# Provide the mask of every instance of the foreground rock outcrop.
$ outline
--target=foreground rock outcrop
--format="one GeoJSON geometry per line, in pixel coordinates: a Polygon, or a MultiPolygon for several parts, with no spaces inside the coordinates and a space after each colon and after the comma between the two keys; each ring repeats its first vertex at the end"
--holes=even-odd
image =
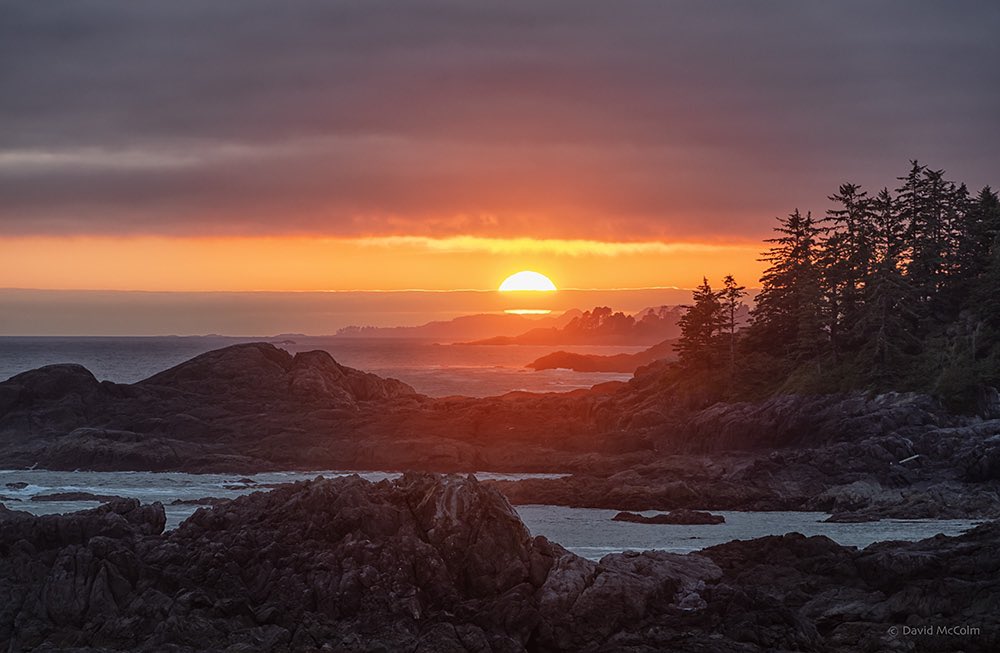
{"type": "Polygon", "coordinates": [[[408,474],[395,481],[372,484],[357,477],[305,482],[247,496],[198,512],[173,532],[163,533],[163,509],[125,500],[73,515],[39,517],[0,508],[0,647],[5,650],[144,651],[656,651],[774,651],[995,650],[1000,643],[1000,529],[990,524],[959,538],[938,538],[910,544],[887,543],[856,552],[823,538],[792,535],[732,543],[685,556],[656,552],[613,554],[596,563],[580,558],[541,537],[532,538],[504,497],[471,478],[408,474]],[[927,623],[977,626],[975,636],[892,636],[889,627],[927,623]]]}

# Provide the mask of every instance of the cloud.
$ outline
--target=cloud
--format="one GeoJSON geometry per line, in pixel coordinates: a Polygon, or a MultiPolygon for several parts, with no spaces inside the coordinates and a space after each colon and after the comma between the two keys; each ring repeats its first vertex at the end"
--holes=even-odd
{"type": "Polygon", "coordinates": [[[683,252],[687,253],[728,252],[741,255],[759,250],[759,243],[706,243],[684,242],[642,241],[623,242],[571,239],[517,238],[501,239],[472,236],[456,236],[444,238],[431,238],[419,236],[387,236],[363,238],[355,242],[363,246],[394,249],[401,246],[410,248],[415,247],[434,252],[450,252],[500,254],[555,254],[573,256],[590,256],[613,257],[627,255],[654,254],[672,255],[683,252]]]}
{"type": "Polygon", "coordinates": [[[507,237],[596,240],[756,237],[770,229],[770,218],[798,206],[822,210],[824,197],[847,178],[871,185],[889,184],[915,156],[975,185],[991,182],[1000,145],[1000,73],[992,62],[1000,60],[1000,10],[992,3],[623,2],[298,2],[282,4],[209,0],[148,3],[96,1],[0,2],[0,234],[233,234],[312,233],[340,236],[507,237]]]}

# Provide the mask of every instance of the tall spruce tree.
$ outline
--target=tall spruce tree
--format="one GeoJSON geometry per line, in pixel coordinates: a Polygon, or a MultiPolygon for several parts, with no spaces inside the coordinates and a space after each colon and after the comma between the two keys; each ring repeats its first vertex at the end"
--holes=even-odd
{"type": "Polygon", "coordinates": [[[798,209],[784,218],[779,218],[779,223],[775,230],[780,236],[765,241],[773,244],[760,260],[771,264],[761,277],[761,287],[752,316],[751,336],[755,347],[787,359],[798,362],[817,359],[824,348],[823,307],[820,279],[818,241],[821,231],[811,213],[803,214],[798,209]]]}
{"type": "Polygon", "coordinates": [[[915,310],[920,317],[921,338],[931,333],[950,317],[950,296],[946,291],[954,265],[957,238],[955,233],[967,192],[944,179],[944,171],[931,169],[912,160],[910,173],[898,179],[904,183],[897,189],[899,210],[907,226],[908,253],[906,271],[909,282],[916,292],[915,310]]]}
{"type": "Polygon", "coordinates": [[[727,337],[728,352],[727,359],[730,391],[734,382],[737,352],[737,331],[738,327],[737,316],[740,311],[745,305],[742,300],[747,294],[745,286],[738,285],[733,275],[729,274],[724,277],[723,288],[718,294],[722,311],[722,328],[727,337]]]}
{"type": "MultiPolygon", "coordinates": [[[[991,263],[991,256],[995,249],[995,244],[1000,238],[1000,197],[988,186],[982,189],[974,200],[969,201],[961,218],[960,238],[956,250],[956,262],[955,281],[951,289],[961,307],[978,314],[981,301],[986,298],[975,291],[984,280],[991,263]]],[[[993,290],[1000,292],[1000,287],[993,290]]]]}
{"type": "Polygon", "coordinates": [[[716,354],[717,337],[724,327],[724,311],[719,292],[713,291],[707,279],[703,277],[703,282],[692,292],[694,304],[686,307],[686,311],[679,320],[681,335],[675,346],[682,364],[689,367],[709,367],[715,362],[716,354]]]}
{"type": "Polygon", "coordinates": [[[910,358],[919,348],[915,335],[915,326],[918,317],[913,307],[917,296],[903,273],[906,251],[907,224],[903,213],[897,209],[897,201],[887,188],[883,188],[874,199],[871,206],[871,244],[872,268],[863,289],[861,307],[852,328],[859,345],[859,368],[865,371],[866,381],[878,387],[890,387],[904,376],[910,363],[910,358]]]}
{"type": "Polygon", "coordinates": [[[858,318],[863,290],[872,271],[873,245],[871,201],[866,192],[856,185],[848,183],[840,186],[838,193],[829,197],[838,207],[827,211],[826,224],[819,261],[823,291],[825,296],[826,320],[832,352],[836,360],[844,350],[852,348],[854,344],[850,341],[851,327],[858,318]]]}

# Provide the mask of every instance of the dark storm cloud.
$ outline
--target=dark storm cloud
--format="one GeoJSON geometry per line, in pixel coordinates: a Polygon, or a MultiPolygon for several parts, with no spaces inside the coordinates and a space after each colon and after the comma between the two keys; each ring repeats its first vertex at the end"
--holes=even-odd
{"type": "Polygon", "coordinates": [[[656,236],[757,235],[769,227],[769,217],[798,205],[815,207],[844,178],[880,185],[905,170],[907,158],[919,157],[977,185],[995,180],[1000,138],[1000,10],[991,2],[922,3],[686,2],[405,2],[0,2],[0,233],[244,233],[314,231],[330,233],[517,234],[625,239],[656,236]]]}

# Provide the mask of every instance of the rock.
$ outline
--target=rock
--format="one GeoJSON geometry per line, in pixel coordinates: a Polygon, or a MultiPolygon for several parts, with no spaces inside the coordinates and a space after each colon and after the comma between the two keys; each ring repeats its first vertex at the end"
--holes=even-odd
{"type": "Polygon", "coordinates": [[[136,499],[118,499],[93,509],[62,515],[34,516],[27,512],[5,510],[0,512],[0,519],[5,525],[0,531],[0,548],[16,543],[20,546],[27,544],[38,549],[57,549],[86,542],[95,537],[102,536],[116,538],[162,534],[165,523],[165,515],[162,505],[155,503],[151,505],[141,505],[136,499]]]}
{"type": "Polygon", "coordinates": [[[981,422],[959,427],[933,428],[907,439],[898,435],[876,436],[856,443],[836,442],[818,447],[791,447],[775,450],[730,451],[704,455],[664,452],[651,461],[592,456],[580,464],[586,471],[559,478],[496,482],[496,486],[516,504],[534,503],[638,511],[684,508],[718,510],[804,510],[858,515],[865,512],[867,518],[1000,518],[1000,477],[992,477],[992,453],[1000,453],[1000,436],[994,435],[1000,423],[981,422]]]}
{"type": "Polygon", "coordinates": [[[862,514],[846,512],[837,512],[822,520],[825,523],[866,523],[879,521],[879,518],[868,514],[862,514]]]}
{"type": "Polygon", "coordinates": [[[125,498],[113,495],[99,495],[87,492],[60,492],[62,493],[41,494],[32,496],[30,501],[39,502],[43,502],[64,501],[68,502],[79,501],[98,501],[104,503],[112,501],[118,501],[125,498]]]}
{"type": "Polygon", "coordinates": [[[209,352],[140,382],[143,387],[162,386],[197,395],[223,397],[227,399],[244,398],[272,397],[277,393],[290,393],[306,402],[331,402],[346,405],[353,405],[357,402],[392,398],[417,394],[410,386],[393,379],[385,379],[337,364],[329,354],[323,351],[304,352],[294,355],[266,343],[251,343],[232,346],[209,352]]]}
{"type": "Polygon", "coordinates": [[[429,399],[405,384],[339,365],[325,352],[289,353],[262,342],[214,350],[133,385],[98,383],[80,367],[42,369],[0,383],[0,394],[15,398],[0,405],[0,466],[59,469],[251,472],[295,468],[474,470],[551,466],[555,456],[570,457],[593,445],[597,427],[591,405],[609,403],[614,399],[608,391],[559,395],[429,399]]]}
{"type": "Polygon", "coordinates": [[[138,469],[157,471],[175,469],[184,465],[184,461],[196,459],[202,448],[197,445],[158,437],[150,437],[134,431],[113,429],[82,427],[73,430],[49,445],[41,455],[54,468],[77,468],[101,470],[138,469]]]}
{"type": "Polygon", "coordinates": [[[5,484],[6,487],[10,489],[23,489],[28,486],[28,482],[10,482],[5,484]]]}
{"type": "Polygon", "coordinates": [[[992,651],[1000,644],[1000,525],[988,524],[957,538],[938,537],[915,543],[882,543],[858,551],[823,538],[795,534],[729,543],[689,555],[649,552],[608,555],[599,562],[582,559],[542,537],[532,537],[501,494],[471,478],[408,474],[397,480],[370,483],[357,477],[313,480],[249,495],[199,511],[174,531],[163,533],[163,508],[125,500],[70,515],[39,517],[0,508],[0,644],[6,650],[116,650],[283,651],[287,650],[540,651],[684,650],[762,653],[775,650],[878,651],[894,645],[885,632],[906,618],[978,625],[979,635],[926,640],[928,650],[992,651]]]}
{"type": "Polygon", "coordinates": [[[913,393],[887,393],[873,396],[859,392],[839,395],[783,395],[757,402],[719,403],[696,413],[683,422],[681,440],[693,451],[717,451],[728,449],[774,448],[791,445],[814,446],[848,440],[858,441],[886,435],[906,435],[955,423],[957,418],[950,416],[939,403],[927,396],[913,393]]]}
{"type": "Polygon", "coordinates": [[[977,413],[985,419],[1000,419],[1000,392],[997,388],[990,386],[980,386],[977,391],[976,404],[977,413]]]}
{"type": "Polygon", "coordinates": [[[608,356],[559,351],[543,356],[527,364],[526,367],[537,371],[548,369],[569,369],[580,372],[604,372],[633,373],[640,367],[658,360],[675,360],[677,356],[674,347],[675,340],[667,340],[635,354],[622,353],[608,356]]]}
{"type": "Polygon", "coordinates": [[[677,509],[665,514],[661,513],[653,516],[647,516],[630,512],[619,512],[611,520],[618,521],[645,524],[703,525],[711,525],[725,523],[725,517],[701,511],[686,509],[677,509]]]}
{"type": "Polygon", "coordinates": [[[75,364],[57,364],[45,366],[13,376],[3,384],[9,388],[7,396],[17,398],[8,401],[0,408],[9,409],[13,405],[35,401],[62,399],[68,396],[73,396],[83,399],[102,394],[103,387],[86,368],[75,364]]]}
{"type": "Polygon", "coordinates": [[[191,499],[176,499],[170,502],[170,505],[189,505],[212,506],[230,501],[231,499],[215,497],[201,497],[203,498],[191,499]]]}
{"type": "Polygon", "coordinates": [[[370,483],[357,477],[313,480],[249,495],[198,512],[174,531],[162,533],[163,509],[125,500],[71,515],[39,517],[0,508],[0,593],[0,646],[10,650],[74,649],[243,651],[302,650],[413,651],[653,651],[879,650],[892,645],[885,632],[905,615],[948,623],[976,623],[979,636],[928,641],[930,646],[989,652],[999,644],[1000,618],[994,608],[1000,598],[1000,525],[988,524],[958,538],[939,537],[913,543],[883,543],[858,552],[824,538],[790,535],[724,544],[690,556],[653,552],[608,555],[599,562],[584,560],[542,537],[532,537],[501,494],[471,478],[408,474],[395,481],[370,483]]]}
{"type": "MultiPolygon", "coordinates": [[[[1000,481],[1000,434],[983,439],[981,442],[976,443],[968,450],[961,453],[957,462],[964,479],[973,482],[1000,481]]],[[[1000,421],[996,421],[998,433],[1000,433],[1000,421]]]]}

